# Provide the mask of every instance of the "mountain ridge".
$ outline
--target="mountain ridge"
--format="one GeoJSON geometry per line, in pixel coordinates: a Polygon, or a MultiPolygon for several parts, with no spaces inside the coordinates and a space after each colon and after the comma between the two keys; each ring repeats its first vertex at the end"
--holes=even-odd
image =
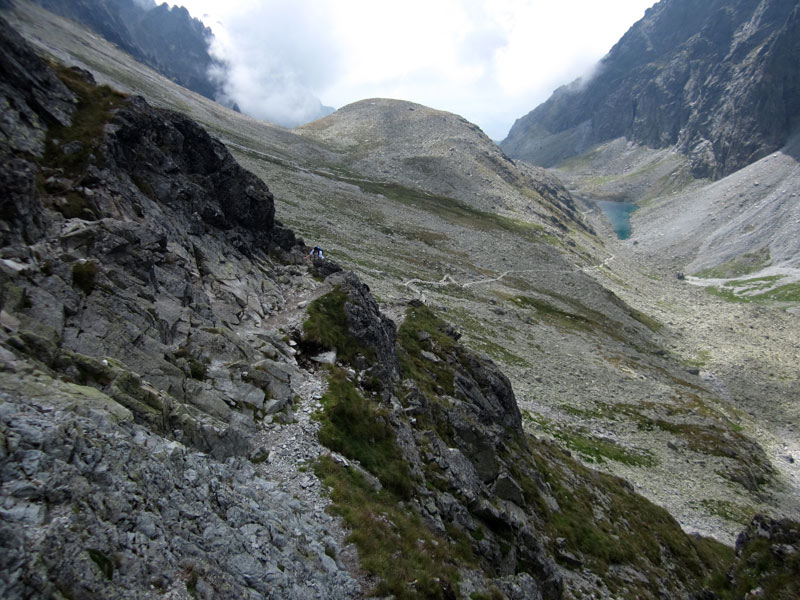
{"type": "Polygon", "coordinates": [[[516,122],[501,146],[510,156],[549,166],[588,150],[592,145],[621,137],[655,148],[674,146],[688,157],[694,176],[720,178],[784,146],[800,115],[800,83],[790,61],[798,52],[800,9],[796,3],[780,0],[694,3],[683,0],[662,0],[646,12],[645,17],[631,28],[601,62],[592,78],[559,88],[550,99],[516,122]]]}

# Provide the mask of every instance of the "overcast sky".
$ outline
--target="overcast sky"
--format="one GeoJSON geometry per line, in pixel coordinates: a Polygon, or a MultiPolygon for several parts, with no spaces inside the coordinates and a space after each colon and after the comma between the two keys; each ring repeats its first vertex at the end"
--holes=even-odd
{"type": "Polygon", "coordinates": [[[231,65],[227,91],[245,113],[283,124],[293,124],[309,119],[322,104],[337,108],[358,100],[374,97],[397,98],[456,113],[479,125],[492,139],[503,140],[514,121],[548,98],[555,88],[591,71],[592,67],[656,0],[362,0],[183,0],[173,3],[184,6],[216,33],[215,52],[231,65]]]}

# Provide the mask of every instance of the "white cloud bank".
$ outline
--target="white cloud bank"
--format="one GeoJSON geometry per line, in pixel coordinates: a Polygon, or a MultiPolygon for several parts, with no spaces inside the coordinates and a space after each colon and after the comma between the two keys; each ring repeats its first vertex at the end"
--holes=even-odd
{"type": "Polygon", "coordinates": [[[585,0],[406,0],[402,2],[376,0],[178,0],[216,33],[215,52],[231,66],[226,92],[248,114],[290,126],[318,117],[322,103],[338,107],[368,97],[400,98],[456,113],[479,125],[492,139],[503,139],[514,121],[546,99],[555,88],[588,72],[655,0],[616,0],[612,2],[585,0]]]}

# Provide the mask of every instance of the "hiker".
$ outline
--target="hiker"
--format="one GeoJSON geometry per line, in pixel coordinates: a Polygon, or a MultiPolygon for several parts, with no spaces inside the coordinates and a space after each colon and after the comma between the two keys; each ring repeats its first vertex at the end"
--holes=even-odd
{"type": "Polygon", "coordinates": [[[319,246],[315,246],[311,251],[308,256],[313,260],[317,259],[322,260],[324,260],[323,252],[321,248],[319,246]]]}

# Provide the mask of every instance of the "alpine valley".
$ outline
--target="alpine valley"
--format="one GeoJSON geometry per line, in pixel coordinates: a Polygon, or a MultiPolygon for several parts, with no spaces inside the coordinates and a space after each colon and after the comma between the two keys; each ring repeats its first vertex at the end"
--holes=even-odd
{"type": "MultiPolygon", "coordinates": [[[[214,598],[716,599],[800,597],[800,165],[800,2],[784,0],[660,0],[612,49],[589,80],[567,85],[516,123],[499,146],[463,117],[400,100],[365,99],[293,130],[255,120],[174,83],[166,53],[151,61],[166,77],[83,25],[46,10],[47,2],[1,0],[0,5],[0,594],[4,598],[214,598]],[[600,202],[632,202],[630,238],[619,240],[600,209],[600,202]],[[315,244],[324,247],[325,260],[308,256],[315,244]]],[[[81,20],[114,25],[113,2],[80,1],[81,20]]],[[[194,36],[206,34],[186,12],[153,7],[194,28],[194,36]]]]}

